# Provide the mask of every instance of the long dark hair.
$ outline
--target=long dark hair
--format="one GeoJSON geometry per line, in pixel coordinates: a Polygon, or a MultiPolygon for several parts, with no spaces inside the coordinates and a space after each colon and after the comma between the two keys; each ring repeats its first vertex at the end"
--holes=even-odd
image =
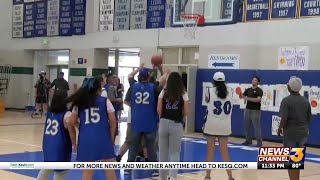
{"type": "Polygon", "coordinates": [[[78,109],[81,109],[86,108],[90,106],[95,106],[95,102],[96,98],[99,94],[101,91],[101,82],[103,81],[103,77],[101,75],[95,77],[85,78],[83,82],[82,87],[76,92],[68,98],[67,102],[71,102],[72,103],[72,107],[78,107],[78,109]]]}
{"type": "Polygon", "coordinates": [[[166,95],[168,98],[170,103],[174,103],[175,101],[180,100],[182,96],[185,92],[185,88],[183,83],[181,75],[177,72],[171,72],[167,80],[167,83],[165,91],[166,95]]]}
{"type": "Polygon", "coordinates": [[[52,98],[49,110],[49,112],[57,114],[58,113],[62,113],[67,111],[67,107],[66,98],[64,94],[62,93],[58,93],[62,91],[57,91],[52,98]]]}
{"type": "Polygon", "coordinates": [[[229,92],[228,93],[227,87],[224,81],[214,81],[213,84],[216,88],[216,93],[219,98],[224,99],[226,98],[229,92]]]}

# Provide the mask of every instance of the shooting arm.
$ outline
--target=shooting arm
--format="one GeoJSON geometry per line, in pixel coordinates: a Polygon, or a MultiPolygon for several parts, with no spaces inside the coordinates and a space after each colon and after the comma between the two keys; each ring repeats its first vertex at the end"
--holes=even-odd
{"type": "Polygon", "coordinates": [[[144,67],[144,63],[140,64],[140,66],[129,74],[128,76],[128,80],[130,78],[132,78],[138,73],[140,69],[144,67]]]}

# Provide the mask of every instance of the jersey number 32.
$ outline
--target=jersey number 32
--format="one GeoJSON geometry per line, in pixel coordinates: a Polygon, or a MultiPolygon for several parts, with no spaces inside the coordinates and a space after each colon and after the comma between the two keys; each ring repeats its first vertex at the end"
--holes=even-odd
{"type": "Polygon", "coordinates": [[[231,113],[232,105],[230,101],[226,101],[223,105],[221,101],[215,101],[213,102],[215,109],[214,107],[213,113],[216,115],[220,115],[223,111],[225,115],[229,115],[231,113]]]}
{"type": "Polygon", "coordinates": [[[149,104],[149,98],[150,94],[147,92],[145,92],[141,93],[143,92],[138,92],[135,94],[136,98],[135,100],[136,104],[149,104]]]}

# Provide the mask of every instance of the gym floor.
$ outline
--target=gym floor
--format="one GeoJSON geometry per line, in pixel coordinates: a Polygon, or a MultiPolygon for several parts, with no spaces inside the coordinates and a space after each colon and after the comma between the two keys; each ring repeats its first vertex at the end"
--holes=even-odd
{"type": "MultiPolygon", "coordinates": [[[[6,112],[5,117],[0,119],[0,162],[11,162],[42,161],[42,139],[44,124],[44,118],[32,119],[29,113],[25,112],[6,112]]],[[[205,161],[206,147],[206,142],[200,134],[191,134],[184,137],[182,145],[181,161],[205,161]]],[[[288,179],[287,171],[283,170],[233,170],[235,180],[277,180],[288,179]]],[[[246,147],[239,144],[244,140],[236,138],[230,138],[229,149],[231,160],[237,162],[255,162],[257,158],[257,152],[258,148],[252,147],[246,147]]],[[[306,158],[305,169],[301,172],[301,180],[320,180],[320,149],[312,148],[307,148],[307,153],[306,158]]],[[[31,180],[35,179],[39,171],[37,170],[0,170],[0,180],[31,180]]],[[[132,172],[132,177],[122,175],[124,170],[118,170],[117,175],[118,179],[159,179],[157,178],[151,178],[151,172],[142,170],[132,172]]],[[[184,180],[203,179],[205,175],[205,171],[198,171],[179,171],[178,180],[184,180]]],[[[124,139],[126,128],[126,123],[121,123],[121,133],[117,139],[115,148],[117,152],[124,139]]],[[[228,180],[225,170],[216,170],[212,172],[212,179],[223,180],[228,180]]],[[[65,179],[70,180],[80,179],[81,175],[81,170],[69,170],[65,179]]],[[[105,179],[102,171],[97,171],[92,179],[96,180],[105,179]]],[[[218,150],[216,147],[215,160],[220,161],[218,150]]],[[[279,146],[281,144],[264,142],[264,145],[274,145],[279,146]]],[[[126,154],[122,161],[126,161],[126,154]]]]}

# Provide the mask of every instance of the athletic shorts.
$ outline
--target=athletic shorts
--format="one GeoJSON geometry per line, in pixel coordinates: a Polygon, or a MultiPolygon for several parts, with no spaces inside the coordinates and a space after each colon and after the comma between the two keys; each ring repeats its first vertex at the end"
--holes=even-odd
{"type": "Polygon", "coordinates": [[[37,96],[36,99],[36,103],[40,103],[38,104],[43,103],[47,103],[47,98],[44,96],[37,96]]]}

